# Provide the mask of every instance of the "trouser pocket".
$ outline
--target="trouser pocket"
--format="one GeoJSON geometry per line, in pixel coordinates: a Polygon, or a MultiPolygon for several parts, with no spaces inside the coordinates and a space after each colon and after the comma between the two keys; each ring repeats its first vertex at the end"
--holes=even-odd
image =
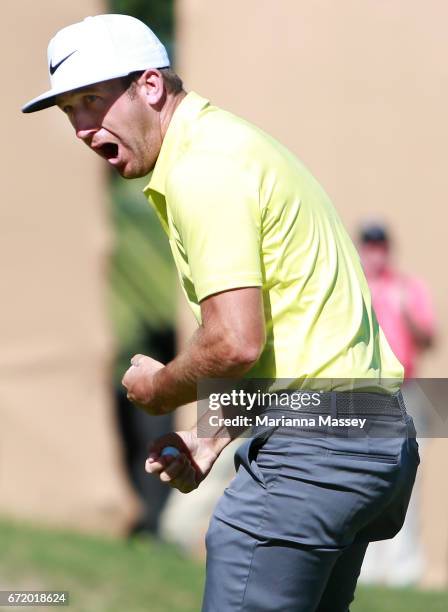
{"type": "Polygon", "coordinates": [[[399,459],[399,455],[391,455],[371,453],[351,452],[346,451],[330,450],[329,453],[331,455],[336,455],[344,457],[351,459],[362,461],[367,461],[380,462],[385,463],[394,464],[398,463],[399,459]]]}
{"type": "Polygon", "coordinates": [[[257,432],[254,436],[245,441],[237,450],[234,458],[235,470],[237,471],[241,468],[246,470],[252,477],[256,481],[262,486],[267,487],[262,472],[257,463],[258,452],[278,427],[270,427],[260,432],[257,432]]]}

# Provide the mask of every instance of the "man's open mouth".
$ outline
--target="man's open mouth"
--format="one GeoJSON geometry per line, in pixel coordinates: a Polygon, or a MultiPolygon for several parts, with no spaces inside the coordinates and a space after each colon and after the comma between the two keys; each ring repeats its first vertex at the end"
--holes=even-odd
{"type": "Polygon", "coordinates": [[[99,147],[99,148],[95,150],[103,157],[107,160],[116,159],[118,156],[119,148],[117,144],[113,143],[105,143],[99,147]]]}

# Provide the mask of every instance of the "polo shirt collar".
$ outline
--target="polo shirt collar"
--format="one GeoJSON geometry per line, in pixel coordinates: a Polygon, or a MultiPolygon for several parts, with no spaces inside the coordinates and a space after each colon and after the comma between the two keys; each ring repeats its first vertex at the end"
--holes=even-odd
{"type": "Polygon", "coordinates": [[[162,143],[161,149],[154,168],[151,175],[150,181],[143,191],[147,197],[152,192],[156,192],[164,196],[166,191],[166,179],[172,163],[176,160],[188,138],[189,130],[192,122],[196,119],[203,108],[209,104],[208,100],[200,96],[194,92],[189,92],[180,103],[174,112],[162,143]]]}

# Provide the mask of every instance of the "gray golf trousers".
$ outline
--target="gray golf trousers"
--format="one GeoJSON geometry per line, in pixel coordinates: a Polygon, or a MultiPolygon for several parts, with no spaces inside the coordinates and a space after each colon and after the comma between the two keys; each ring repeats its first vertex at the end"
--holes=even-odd
{"type": "MultiPolygon", "coordinates": [[[[349,428],[325,427],[312,432],[279,427],[261,428],[239,447],[235,455],[236,476],[225,490],[214,511],[206,537],[207,555],[206,580],[202,612],[347,612],[352,601],[364,555],[369,541],[392,538],[400,529],[404,520],[419,462],[418,447],[413,420],[406,412],[399,392],[394,396],[390,412],[371,410],[369,435],[358,435],[349,428]]],[[[366,394],[360,394],[360,413],[366,394]]]]}

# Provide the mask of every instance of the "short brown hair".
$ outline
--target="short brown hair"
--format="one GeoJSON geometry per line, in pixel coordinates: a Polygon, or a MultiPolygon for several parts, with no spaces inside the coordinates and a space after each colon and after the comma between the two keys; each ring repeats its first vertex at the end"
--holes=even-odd
{"type": "MultiPolygon", "coordinates": [[[[183,91],[183,81],[171,67],[167,67],[159,69],[162,75],[165,86],[168,92],[173,94],[177,94],[183,91]]],[[[123,88],[127,90],[131,98],[133,97],[133,86],[138,78],[145,72],[141,70],[132,73],[122,78],[123,88]]]]}
{"type": "Polygon", "coordinates": [[[163,68],[160,71],[162,74],[165,85],[168,91],[173,94],[177,94],[183,91],[183,81],[171,67],[163,68]]]}

